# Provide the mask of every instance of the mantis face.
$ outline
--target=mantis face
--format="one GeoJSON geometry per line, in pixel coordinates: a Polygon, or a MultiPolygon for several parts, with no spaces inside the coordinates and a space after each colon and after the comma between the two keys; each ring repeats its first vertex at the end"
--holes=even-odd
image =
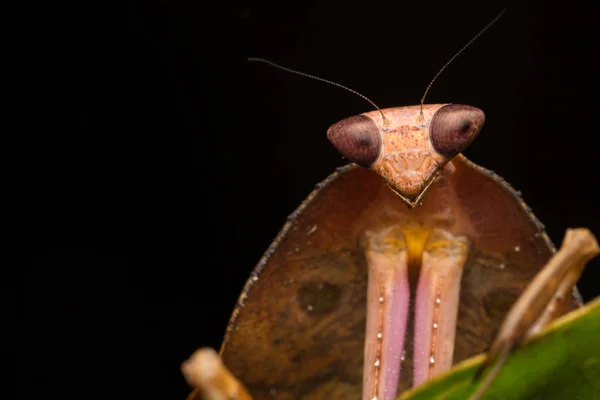
{"type": "Polygon", "coordinates": [[[417,206],[428,188],[450,160],[461,152],[476,138],[484,123],[485,117],[482,111],[472,106],[453,104],[439,104],[422,106],[402,107],[389,109],[382,113],[375,111],[344,119],[329,128],[327,135],[332,144],[347,158],[361,166],[370,168],[382,176],[389,186],[394,191],[411,207],[417,206]]]}

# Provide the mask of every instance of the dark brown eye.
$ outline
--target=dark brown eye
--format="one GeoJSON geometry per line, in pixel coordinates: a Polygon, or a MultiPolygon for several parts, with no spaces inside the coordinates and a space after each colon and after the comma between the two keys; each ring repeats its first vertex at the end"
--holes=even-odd
{"type": "Polygon", "coordinates": [[[478,134],[485,121],[485,115],[480,109],[466,105],[450,104],[441,108],[435,113],[430,126],[430,136],[434,149],[439,153],[447,157],[452,157],[463,151],[475,138],[478,134]]]}
{"type": "Polygon", "coordinates": [[[379,154],[381,145],[381,139],[379,130],[373,120],[363,115],[358,115],[343,120],[331,126],[327,132],[327,136],[330,141],[342,155],[351,161],[361,166],[368,167],[376,160],[379,154]]]}

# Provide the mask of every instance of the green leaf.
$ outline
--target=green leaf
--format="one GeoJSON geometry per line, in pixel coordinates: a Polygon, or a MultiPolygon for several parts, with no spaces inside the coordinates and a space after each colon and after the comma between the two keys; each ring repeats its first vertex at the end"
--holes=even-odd
{"type": "MultiPolygon", "coordinates": [[[[492,385],[483,396],[481,400],[536,400],[577,400],[600,399],[600,297],[581,308],[557,320],[546,329],[510,354],[504,367],[492,385]]],[[[473,381],[475,373],[485,358],[482,354],[457,365],[448,372],[430,381],[399,396],[396,400],[446,400],[455,399],[466,400],[478,387],[482,380],[473,381]]]]}

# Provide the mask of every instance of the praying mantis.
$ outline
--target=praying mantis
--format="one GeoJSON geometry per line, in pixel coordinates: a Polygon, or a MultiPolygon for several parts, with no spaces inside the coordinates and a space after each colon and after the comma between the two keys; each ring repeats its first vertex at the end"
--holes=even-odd
{"type": "Polygon", "coordinates": [[[499,365],[510,349],[553,319],[578,307],[581,301],[571,291],[586,262],[600,251],[593,235],[585,229],[568,230],[561,250],[553,256],[553,247],[542,227],[515,191],[497,175],[470,162],[461,153],[481,131],[485,120],[484,112],[473,106],[450,104],[425,104],[366,112],[333,124],[326,134],[330,141],[352,164],[336,171],[295,211],[258,264],[241,295],[226,332],[220,356],[204,351],[183,366],[188,381],[197,388],[191,398],[324,398],[391,399],[407,388],[418,385],[449,369],[452,364],[489,349],[489,363],[499,365]]]}

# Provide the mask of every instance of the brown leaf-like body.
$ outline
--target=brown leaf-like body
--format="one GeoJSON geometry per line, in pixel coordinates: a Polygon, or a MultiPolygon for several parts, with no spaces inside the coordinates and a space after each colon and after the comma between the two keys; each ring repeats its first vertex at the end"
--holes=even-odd
{"type": "MultiPolygon", "coordinates": [[[[454,172],[443,176],[432,185],[421,207],[411,210],[375,173],[352,164],[339,169],[318,186],[292,215],[253,272],[241,295],[226,332],[221,351],[224,364],[244,384],[255,399],[361,399],[367,280],[367,267],[361,243],[363,232],[398,225],[405,229],[425,229],[441,227],[454,234],[467,236],[473,243],[462,277],[454,358],[456,362],[485,351],[489,348],[506,313],[527,285],[553,254],[554,249],[542,226],[514,190],[497,175],[476,165],[460,154],[452,161],[454,172]]],[[[412,320],[406,340],[407,357],[402,367],[398,393],[410,387],[412,380],[412,320]]],[[[575,290],[559,314],[568,312],[582,304],[575,290]]]]}

